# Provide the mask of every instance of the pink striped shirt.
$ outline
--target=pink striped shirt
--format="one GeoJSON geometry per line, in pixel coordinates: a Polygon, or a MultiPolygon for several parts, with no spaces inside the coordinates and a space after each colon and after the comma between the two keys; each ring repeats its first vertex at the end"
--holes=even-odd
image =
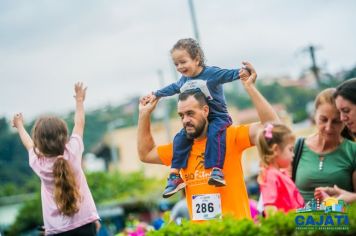
{"type": "Polygon", "coordinates": [[[83,140],[78,134],[72,134],[69,141],[66,145],[64,155],[64,159],[68,161],[74,172],[79,191],[81,197],[79,211],[74,215],[70,217],[61,214],[58,209],[54,200],[53,192],[54,188],[53,165],[57,157],[51,158],[46,157],[38,158],[33,149],[29,150],[29,163],[31,167],[41,180],[41,189],[42,211],[46,235],[64,232],[71,230],[95,221],[99,219],[95,204],[90,191],[83,171],[81,167],[82,156],[84,149],[83,140]]]}

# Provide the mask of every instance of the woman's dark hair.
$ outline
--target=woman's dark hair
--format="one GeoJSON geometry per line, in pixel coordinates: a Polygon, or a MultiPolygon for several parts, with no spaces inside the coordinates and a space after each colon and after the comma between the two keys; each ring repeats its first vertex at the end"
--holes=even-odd
{"type": "Polygon", "coordinates": [[[336,98],[339,96],[340,96],[354,104],[356,104],[356,78],[354,78],[345,81],[338,86],[337,85],[336,90],[334,94],[334,98],[336,98]]]}
{"type": "MultiPolygon", "coordinates": [[[[352,103],[356,105],[356,78],[351,78],[353,79],[349,79],[343,82],[338,86],[337,85],[336,90],[333,96],[334,96],[335,100],[338,96],[340,96],[352,103]]],[[[345,127],[342,132],[341,135],[345,138],[349,139],[350,140],[354,140],[354,136],[350,130],[346,127],[345,127]]]]}
{"type": "Polygon", "coordinates": [[[349,140],[353,141],[354,139],[352,132],[346,127],[348,126],[345,126],[341,133],[341,136],[349,140]]]}

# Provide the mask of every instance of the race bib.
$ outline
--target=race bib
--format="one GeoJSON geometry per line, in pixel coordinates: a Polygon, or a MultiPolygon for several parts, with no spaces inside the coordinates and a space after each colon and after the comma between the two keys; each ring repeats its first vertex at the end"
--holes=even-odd
{"type": "Polygon", "coordinates": [[[192,198],[192,220],[207,220],[214,219],[220,217],[221,217],[222,212],[221,207],[221,198],[219,193],[215,194],[207,194],[193,195],[192,198]]]}

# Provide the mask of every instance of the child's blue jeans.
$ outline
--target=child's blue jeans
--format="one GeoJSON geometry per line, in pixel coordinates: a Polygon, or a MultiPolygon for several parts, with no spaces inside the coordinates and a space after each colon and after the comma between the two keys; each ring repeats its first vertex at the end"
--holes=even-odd
{"type": "MultiPolygon", "coordinates": [[[[204,163],[205,168],[210,168],[217,167],[222,169],[224,165],[226,149],[226,128],[230,126],[232,123],[231,117],[227,115],[228,116],[223,117],[219,116],[219,117],[210,118],[208,128],[207,135],[207,139],[204,157],[205,162],[204,163]]],[[[175,168],[178,169],[186,167],[191,148],[193,144],[193,139],[188,139],[184,128],[178,133],[177,133],[173,141],[173,155],[172,164],[171,168],[175,168]]]]}

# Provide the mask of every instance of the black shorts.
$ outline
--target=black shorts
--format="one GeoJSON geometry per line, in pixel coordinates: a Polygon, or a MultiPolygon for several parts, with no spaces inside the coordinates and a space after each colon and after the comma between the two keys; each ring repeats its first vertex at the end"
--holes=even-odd
{"type": "Polygon", "coordinates": [[[52,235],[59,236],[96,236],[96,224],[93,222],[92,222],[74,229],[64,232],[56,234],[54,234],[52,235]]]}

